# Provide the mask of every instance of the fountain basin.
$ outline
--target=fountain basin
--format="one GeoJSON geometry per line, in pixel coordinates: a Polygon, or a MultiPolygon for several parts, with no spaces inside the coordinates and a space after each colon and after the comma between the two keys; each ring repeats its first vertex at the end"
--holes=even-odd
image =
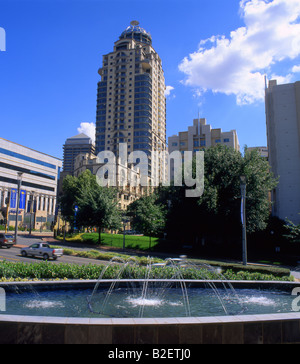
{"type": "MultiPolygon", "coordinates": [[[[113,344],[211,344],[226,343],[239,344],[256,343],[300,343],[300,313],[292,311],[292,306],[279,313],[274,312],[272,305],[272,299],[268,296],[264,308],[269,306],[273,309],[268,313],[256,313],[250,314],[246,311],[241,315],[214,315],[183,317],[128,317],[124,318],[110,317],[100,317],[94,314],[87,317],[47,316],[43,314],[46,306],[56,305],[49,298],[49,292],[76,291],[83,291],[87,292],[93,288],[98,281],[64,281],[58,282],[1,283],[0,287],[5,290],[7,297],[7,304],[6,311],[0,313],[0,343],[77,343],[84,344],[88,343],[113,344]],[[41,315],[37,316],[14,312],[9,307],[10,295],[15,289],[28,291],[33,290],[32,295],[36,294],[40,295],[40,300],[34,299],[27,309],[42,308],[41,315]],[[42,299],[43,292],[48,295],[46,300],[42,299]]],[[[238,292],[247,292],[251,290],[263,292],[275,292],[284,296],[287,300],[285,304],[292,303],[293,299],[292,292],[294,288],[299,287],[299,283],[233,281],[231,283],[238,292]]],[[[202,287],[205,281],[186,281],[194,289],[202,287]]],[[[215,285],[221,285],[216,280],[215,285]]],[[[104,282],[109,285],[110,281],[104,282]]]]}

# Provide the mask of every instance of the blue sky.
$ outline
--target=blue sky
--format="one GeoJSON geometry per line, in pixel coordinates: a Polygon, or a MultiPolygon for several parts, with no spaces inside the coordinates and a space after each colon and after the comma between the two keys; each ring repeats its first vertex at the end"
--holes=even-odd
{"type": "Polygon", "coordinates": [[[167,135],[170,136],[186,129],[199,114],[214,128],[222,128],[225,132],[236,128],[241,146],[266,146],[265,112],[263,94],[265,73],[269,79],[277,78],[280,83],[300,81],[300,0],[150,0],[146,2],[128,0],[0,0],[0,26],[6,31],[6,52],[0,52],[0,137],[4,138],[62,159],[62,146],[67,138],[77,134],[81,123],[95,123],[97,84],[100,78],[97,72],[102,65],[102,55],[112,52],[114,43],[132,20],[138,20],[143,28],[151,33],[154,47],[162,59],[166,82],[170,93],[167,97],[167,135]]]}

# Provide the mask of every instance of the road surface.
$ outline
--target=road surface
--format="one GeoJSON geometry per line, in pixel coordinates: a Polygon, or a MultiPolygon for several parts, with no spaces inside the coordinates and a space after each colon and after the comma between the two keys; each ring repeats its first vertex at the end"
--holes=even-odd
{"type": "MultiPolygon", "coordinates": [[[[20,248],[13,247],[10,249],[0,248],[0,261],[7,260],[7,261],[18,262],[33,263],[37,262],[42,261],[42,258],[24,257],[20,256],[20,248]]],[[[107,265],[110,263],[107,261],[102,261],[94,259],[83,258],[79,257],[70,256],[66,256],[59,257],[57,261],[50,260],[50,262],[54,264],[65,263],[83,265],[93,264],[102,265],[107,265]]],[[[28,246],[36,242],[41,241],[41,238],[37,237],[18,236],[18,245],[24,246],[28,246]]],[[[300,282],[300,266],[296,267],[290,267],[291,271],[291,275],[295,277],[300,282]]],[[[79,250],[87,250],[82,248],[76,248],[79,250]]],[[[77,249],[73,247],[72,249],[77,249]]]]}
{"type": "MultiPolygon", "coordinates": [[[[34,257],[22,257],[20,253],[20,247],[13,247],[10,249],[4,248],[0,248],[0,261],[7,260],[5,261],[17,262],[34,263],[42,261],[42,258],[34,257]]],[[[102,265],[106,265],[110,262],[93,259],[63,255],[55,261],[51,260],[49,261],[54,264],[65,263],[83,265],[93,264],[102,265]]],[[[36,242],[40,241],[42,240],[38,238],[18,237],[18,246],[28,246],[36,242]]]]}

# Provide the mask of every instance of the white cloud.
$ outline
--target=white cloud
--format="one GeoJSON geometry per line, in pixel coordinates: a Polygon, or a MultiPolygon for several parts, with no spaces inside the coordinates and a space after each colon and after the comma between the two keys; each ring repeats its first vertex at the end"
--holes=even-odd
{"type": "Polygon", "coordinates": [[[174,89],[174,87],[170,86],[166,86],[166,89],[164,94],[166,98],[167,97],[170,96],[171,93],[174,89]]]}
{"type": "Polygon", "coordinates": [[[300,73],[300,65],[297,66],[297,65],[293,67],[292,70],[293,73],[300,73]]]}
{"type": "Polygon", "coordinates": [[[76,130],[80,133],[86,134],[88,136],[95,142],[95,137],[96,127],[94,123],[90,123],[85,122],[81,123],[79,128],[76,130]]]}
{"type": "Polygon", "coordinates": [[[270,78],[273,80],[277,80],[277,83],[280,84],[286,84],[292,82],[293,74],[289,74],[285,76],[281,76],[276,74],[272,74],[270,78]]]}
{"type": "MultiPolygon", "coordinates": [[[[294,59],[300,55],[300,25],[299,21],[300,11],[300,0],[241,0],[240,5],[240,13],[244,21],[245,26],[232,31],[229,37],[215,35],[205,40],[200,41],[198,50],[184,59],[179,66],[180,71],[187,75],[184,84],[197,88],[203,92],[211,90],[215,93],[223,93],[227,95],[235,95],[238,104],[250,104],[264,99],[264,77],[265,73],[272,74],[272,66],[286,59],[294,59]]],[[[290,79],[290,75],[281,75],[279,79],[290,79]]]]}

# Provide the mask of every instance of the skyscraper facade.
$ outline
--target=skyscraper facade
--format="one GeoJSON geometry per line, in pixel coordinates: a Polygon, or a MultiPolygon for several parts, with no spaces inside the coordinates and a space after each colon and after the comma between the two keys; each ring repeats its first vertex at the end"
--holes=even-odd
{"type": "Polygon", "coordinates": [[[273,214],[278,217],[284,220],[287,218],[295,223],[300,223],[300,124],[300,82],[278,85],[276,80],[271,80],[266,90],[266,113],[269,159],[272,172],[279,181],[277,188],[273,192],[272,196],[273,204],[273,214]]]}
{"type": "Polygon", "coordinates": [[[92,154],[95,152],[95,148],[92,139],[85,134],[81,133],[81,134],[75,136],[67,139],[63,147],[64,152],[63,163],[63,171],[68,174],[73,174],[74,172],[75,159],[79,154],[84,153],[82,154],[88,153],[92,154]]]}
{"type": "Polygon", "coordinates": [[[111,151],[118,157],[119,143],[127,143],[128,154],[134,151],[144,151],[148,156],[148,176],[153,178],[156,173],[160,179],[165,172],[165,165],[164,158],[151,159],[151,151],[157,151],[162,152],[166,151],[166,114],[165,81],[161,59],[152,46],[152,36],[141,27],[137,21],[133,21],[129,27],[124,31],[114,45],[113,52],[103,56],[103,65],[99,72],[101,80],[98,84],[96,130],[96,154],[102,151],[111,151]]]}

